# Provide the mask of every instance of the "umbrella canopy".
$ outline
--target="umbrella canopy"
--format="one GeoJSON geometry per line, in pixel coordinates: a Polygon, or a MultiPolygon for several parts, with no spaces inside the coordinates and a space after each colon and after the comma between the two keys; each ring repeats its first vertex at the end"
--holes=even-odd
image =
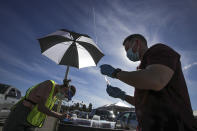
{"type": "Polygon", "coordinates": [[[58,64],[63,65],[74,66],[72,67],[81,68],[91,66],[96,66],[99,61],[104,55],[98,47],[94,42],[88,35],[76,33],[65,29],[62,29],[48,35],[45,37],[38,39],[40,44],[42,54],[49,58],[58,64]]]}

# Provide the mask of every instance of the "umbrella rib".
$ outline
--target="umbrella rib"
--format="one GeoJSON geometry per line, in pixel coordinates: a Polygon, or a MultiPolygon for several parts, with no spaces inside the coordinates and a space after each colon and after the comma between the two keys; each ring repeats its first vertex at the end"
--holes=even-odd
{"type": "MultiPolygon", "coordinates": [[[[69,45],[69,43],[61,42],[63,43],[59,43],[62,44],[69,45]]],[[[76,47],[77,46],[77,48],[79,48],[85,50],[82,48],[75,44],[76,47]]],[[[74,45],[71,44],[70,46],[74,46],[74,45]]]]}
{"type": "MultiPolygon", "coordinates": [[[[78,45],[74,44],[76,45],[75,46],[78,46],[76,47],[84,50],[84,48],[82,48],[78,45]]],[[[67,43],[61,43],[67,45],[69,44],[67,43]]],[[[70,45],[70,46],[74,46],[74,45],[70,45]]]]}

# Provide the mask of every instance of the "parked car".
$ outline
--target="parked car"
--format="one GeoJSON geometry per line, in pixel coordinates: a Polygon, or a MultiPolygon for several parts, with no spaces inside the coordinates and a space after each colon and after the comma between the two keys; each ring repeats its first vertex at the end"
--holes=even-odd
{"type": "Polygon", "coordinates": [[[81,111],[78,115],[78,118],[88,119],[88,113],[86,112],[81,111]]]}
{"type": "Polygon", "coordinates": [[[9,85],[0,83],[0,123],[3,123],[9,114],[10,112],[10,108],[20,100],[21,96],[21,92],[16,88],[9,85]]]}
{"type": "Polygon", "coordinates": [[[136,113],[133,111],[126,111],[128,112],[123,112],[118,115],[116,119],[116,121],[115,128],[118,129],[136,129],[136,128],[138,124],[137,118],[136,117],[136,113]]]}
{"type": "Polygon", "coordinates": [[[78,118],[81,111],[77,110],[75,110],[70,112],[72,114],[70,115],[75,114],[76,114],[78,118]]]}
{"type": "Polygon", "coordinates": [[[100,109],[93,109],[89,115],[89,118],[92,119],[94,115],[100,116],[100,120],[115,121],[116,116],[115,115],[113,112],[113,111],[106,110],[100,109]]]}

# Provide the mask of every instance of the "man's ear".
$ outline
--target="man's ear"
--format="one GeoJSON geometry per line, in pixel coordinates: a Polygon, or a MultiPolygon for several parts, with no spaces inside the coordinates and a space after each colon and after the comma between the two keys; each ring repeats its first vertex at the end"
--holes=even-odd
{"type": "Polygon", "coordinates": [[[66,88],[62,88],[63,93],[64,92],[67,92],[68,90],[67,86],[66,88]]]}
{"type": "Polygon", "coordinates": [[[133,48],[133,52],[136,53],[138,49],[140,44],[139,43],[139,39],[138,41],[136,38],[135,43],[132,44],[134,44],[133,48]]]}
{"type": "Polygon", "coordinates": [[[138,46],[137,49],[138,51],[141,47],[142,41],[141,40],[137,40],[136,42],[138,46]]]}

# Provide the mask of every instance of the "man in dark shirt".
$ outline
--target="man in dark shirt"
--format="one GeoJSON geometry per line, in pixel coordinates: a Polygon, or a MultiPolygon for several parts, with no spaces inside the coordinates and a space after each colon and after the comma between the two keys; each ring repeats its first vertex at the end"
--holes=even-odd
{"type": "Polygon", "coordinates": [[[190,100],[186,84],[182,70],[181,65],[180,59],[180,55],[175,51],[169,47],[165,45],[161,44],[157,44],[149,48],[148,48],[146,39],[142,35],[138,34],[134,34],[129,36],[124,40],[123,45],[127,53],[127,57],[132,61],[142,61],[137,71],[123,71],[120,69],[116,69],[109,65],[105,64],[101,66],[101,73],[110,77],[118,79],[123,82],[134,87],[135,89],[134,97],[127,95],[117,87],[113,87],[110,85],[107,86],[107,91],[110,96],[124,100],[135,106],[137,117],[139,124],[139,130],[146,131],[189,131],[197,131],[197,124],[194,118],[190,100]]]}

